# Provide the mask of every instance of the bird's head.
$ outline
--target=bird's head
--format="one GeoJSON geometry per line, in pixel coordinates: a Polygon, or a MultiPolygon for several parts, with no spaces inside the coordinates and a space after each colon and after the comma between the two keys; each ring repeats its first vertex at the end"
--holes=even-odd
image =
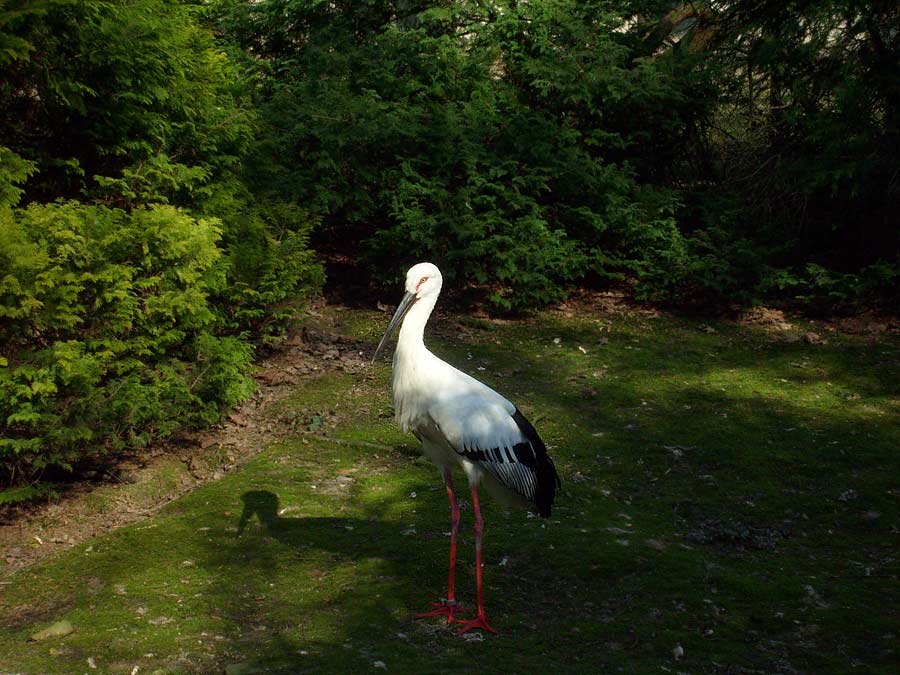
{"type": "Polygon", "coordinates": [[[421,300],[431,301],[430,307],[422,320],[426,320],[442,287],[442,277],[440,271],[434,264],[427,262],[415,264],[407,273],[405,288],[405,293],[378,346],[373,357],[373,363],[394,332],[414,305],[421,300]]]}
{"type": "Polygon", "coordinates": [[[442,277],[438,268],[433,264],[429,262],[422,262],[411,267],[407,273],[405,288],[406,292],[414,296],[417,300],[427,297],[439,295],[442,285],[442,277]]]}

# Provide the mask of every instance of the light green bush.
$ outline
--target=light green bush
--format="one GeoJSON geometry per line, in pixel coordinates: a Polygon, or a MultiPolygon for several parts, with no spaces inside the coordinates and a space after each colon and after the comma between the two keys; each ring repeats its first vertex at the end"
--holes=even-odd
{"type": "Polygon", "coordinates": [[[85,457],[128,446],[140,446],[184,426],[207,424],[217,419],[221,411],[250,396],[253,384],[248,375],[254,349],[240,337],[215,335],[222,320],[210,297],[225,290],[227,262],[218,244],[222,234],[216,221],[193,218],[172,206],[157,206],[127,211],[72,202],[0,210],[0,436],[0,461],[4,483],[31,477],[50,466],[69,468],[85,457]]]}

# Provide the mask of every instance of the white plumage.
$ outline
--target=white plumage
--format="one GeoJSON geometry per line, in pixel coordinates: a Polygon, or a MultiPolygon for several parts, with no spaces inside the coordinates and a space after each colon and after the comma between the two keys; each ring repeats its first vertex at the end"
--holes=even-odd
{"type": "Polygon", "coordinates": [[[446,615],[451,622],[459,608],[454,598],[454,575],[456,540],[459,517],[452,481],[452,469],[459,465],[466,473],[472,493],[476,522],[476,579],[478,587],[478,617],[465,623],[461,632],[477,627],[493,631],[484,618],[481,584],[481,520],[477,490],[482,483],[493,496],[508,505],[534,506],[542,516],[548,517],[559,479],[553,463],[536,431],[512,403],[489,387],[438,358],[426,348],[423,340],[424,328],[433,310],[442,286],[441,272],[432,263],[419,263],[409,270],[406,281],[406,292],[376,351],[380,352],[398,325],[402,324],[393,360],[393,394],[396,420],[403,430],[412,432],[421,440],[423,453],[437,465],[443,475],[451,505],[451,557],[448,599],[437,610],[420,616],[446,615]]]}

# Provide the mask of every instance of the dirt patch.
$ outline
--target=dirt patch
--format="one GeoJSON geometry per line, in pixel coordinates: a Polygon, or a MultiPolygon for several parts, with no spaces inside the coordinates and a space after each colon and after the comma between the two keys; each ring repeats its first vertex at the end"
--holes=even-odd
{"type": "Polygon", "coordinates": [[[888,333],[896,335],[900,334],[900,316],[871,312],[867,312],[854,316],[836,318],[827,322],[831,329],[845,333],[864,335],[882,335],[888,333]]]}
{"type": "Polygon", "coordinates": [[[756,307],[747,310],[741,313],[737,320],[738,324],[758,326],[770,330],[788,331],[795,330],[795,326],[786,316],[782,310],[763,307],[756,307]]]}
{"type": "Polygon", "coordinates": [[[627,291],[620,289],[615,289],[603,291],[594,291],[582,289],[576,291],[556,308],[567,317],[595,315],[633,315],[647,317],[654,317],[661,316],[664,312],[650,305],[636,303],[633,298],[627,291]]]}
{"type": "Polygon", "coordinates": [[[305,433],[324,435],[339,421],[334,413],[310,411],[308,415],[287,416],[275,406],[302,385],[331,370],[363,375],[370,367],[367,356],[373,347],[340,333],[340,308],[316,307],[299,328],[257,365],[255,395],[220,424],[208,430],[184,434],[135,454],[121,457],[116,464],[107,467],[94,480],[75,483],[56,499],[47,503],[9,506],[0,509],[0,579],[5,579],[14,572],[103,533],[149,517],[165,504],[209,481],[220,479],[280,437],[305,433]]]}

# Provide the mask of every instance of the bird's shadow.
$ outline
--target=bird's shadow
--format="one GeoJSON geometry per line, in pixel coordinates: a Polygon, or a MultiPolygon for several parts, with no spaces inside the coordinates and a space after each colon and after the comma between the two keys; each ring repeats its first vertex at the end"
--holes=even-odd
{"type": "Polygon", "coordinates": [[[376,557],[390,561],[402,559],[401,550],[393,542],[399,524],[387,523],[374,513],[368,517],[356,518],[326,517],[303,515],[283,516],[276,493],[264,490],[252,490],[244,493],[241,497],[243,508],[238,522],[236,535],[238,539],[245,538],[250,534],[247,530],[263,530],[264,535],[284,545],[297,549],[316,549],[330,552],[339,559],[354,560],[376,557]]]}

